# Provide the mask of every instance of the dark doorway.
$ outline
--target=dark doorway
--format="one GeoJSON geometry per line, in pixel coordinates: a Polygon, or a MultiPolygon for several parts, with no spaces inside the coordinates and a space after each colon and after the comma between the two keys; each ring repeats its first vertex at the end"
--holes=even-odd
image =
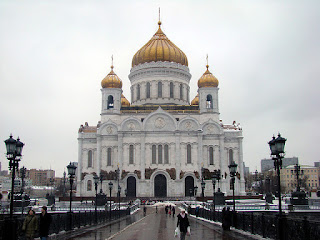
{"type": "Polygon", "coordinates": [[[186,197],[193,196],[194,196],[194,181],[193,177],[189,176],[188,175],[185,179],[185,195],[186,197]]]}
{"type": "Polygon", "coordinates": [[[130,197],[136,197],[136,181],[135,177],[131,176],[127,178],[127,196],[130,197]]]}
{"type": "Polygon", "coordinates": [[[166,178],[163,174],[159,174],[155,177],[154,184],[154,189],[155,197],[166,197],[167,195],[167,185],[166,178]]]}

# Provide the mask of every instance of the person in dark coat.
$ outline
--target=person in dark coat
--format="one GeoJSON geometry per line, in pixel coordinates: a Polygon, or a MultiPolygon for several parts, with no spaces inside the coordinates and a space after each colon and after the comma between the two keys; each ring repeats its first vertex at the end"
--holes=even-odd
{"type": "Polygon", "coordinates": [[[189,221],[184,209],[183,209],[180,211],[182,212],[177,215],[178,220],[177,223],[177,227],[179,227],[180,231],[180,240],[185,240],[185,236],[191,234],[188,231],[188,227],[190,226],[189,221]]]}
{"type": "Polygon", "coordinates": [[[50,214],[48,213],[47,212],[47,207],[45,206],[43,206],[41,210],[40,217],[40,225],[39,229],[40,239],[43,240],[47,240],[49,234],[49,230],[52,219],[50,214]]]}
{"type": "Polygon", "coordinates": [[[172,214],[174,218],[175,215],[175,207],[173,205],[172,210],[172,214]]]}
{"type": "Polygon", "coordinates": [[[28,214],[25,219],[23,223],[22,230],[24,233],[25,231],[25,236],[27,240],[33,240],[37,231],[38,231],[38,220],[35,214],[34,210],[30,209],[28,212],[28,214]]]}
{"type": "Polygon", "coordinates": [[[222,211],[222,226],[223,230],[230,230],[231,222],[231,217],[230,208],[228,207],[229,208],[224,207],[222,211]]]}

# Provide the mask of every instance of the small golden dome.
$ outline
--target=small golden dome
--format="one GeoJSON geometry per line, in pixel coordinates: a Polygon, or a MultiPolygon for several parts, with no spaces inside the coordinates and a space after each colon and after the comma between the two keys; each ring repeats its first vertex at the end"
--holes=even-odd
{"type": "Polygon", "coordinates": [[[208,70],[209,66],[207,65],[206,64],[207,69],[206,71],[201,77],[198,81],[198,86],[199,88],[208,87],[217,87],[219,84],[219,82],[217,78],[208,70]]]}
{"type": "Polygon", "coordinates": [[[199,105],[199,95],[198,93],[192,101],[191,100],[191,105],[199,105]]]}
{"type": "Polygon", "coordinates": [[[121,98],[121,106],[130,106],[130,102],[126,99],[124,95],[122,93],[121,98]]]}
{"type": "Polygon", "coordinates": [[[161,21],[158,22],[159,27],[158,31],[154,35],[134,56],[132,62],[132,67],[136,66],[143,63],[160,61],[175,62],[183,65],[188,66],[188,61],[186,55],[173,43],[172,43],[162,31],[160,25],[161,27],[161,21]]]}
{"type": "Polygon", "coordinates": [[[114,73],[113,68],[114,68],[112,64],[110,73],[101,81],[101,84],[102,88],[122,88],[122,82],[120,78],[114,73]]]}

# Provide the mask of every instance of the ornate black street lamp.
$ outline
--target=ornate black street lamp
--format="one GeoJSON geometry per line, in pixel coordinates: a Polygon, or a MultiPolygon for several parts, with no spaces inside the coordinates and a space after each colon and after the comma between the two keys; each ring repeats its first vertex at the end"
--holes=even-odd
{"type": "Polygon", "coordinates": [[[68,171],[70,186],[70,200],[69,215],[70,213],[69,218],[70,216],[69,222],[70,226],[69,228],[71,231],[72,227],[72,198],[73,184],[76,172],[76,168],[78,168],[72,164],[71,165],[71,161],[70,163],[67,167],[68,171]]]}
{"type": "Polygon", "coordinates": [[[21,194],[24,192],[25,182],[24,180],[26,175],[26,168],[23,166],[20,170],[20,175],[22,183],[21,184],[21,192],[20,190],[21,194]]]}
{"type": "Polygon", "coordinates": [[[6,140],[5,141],[7,153],[7,158],[9,161],[9,168],[12,172],[11,186],[10,211],[10,219],[12,220],[13,216],[13,212],[14,192],[14,185],[15,175],[15,171],[18,170],[19,165],[19,161],[21,160],[22,155],[21,155],[24,144],[20,141],[19,136],[17,140],[13,139],[12,135],[10,135],[10,138],[6,140]]]}
{"type": "MultiPolygon", "coordinates": [[[[202,198],[204,198],[204,191],[205,187],[204,176],[204,168],[201,168],[202,176],[201,185],[202,191],[201,196],[202,194],[202,198]]],[[[204,199],[203,200],[204,202],[204,199]]]]}
{"type": "Polygon", "coordinates": [[[97,223],[97,200],[98,196],[97,192],[99,180],[99,177],[95,175],[93,178],[94,179],[95,189],[95,223],[97,223]]]}
{"type": "Polygon", "coordinates": [[[274,160],[274,166],[277,174],[278,186],[279,209],[279,215],[278,234],[280,239],[282,239],[282,218],[281,199],[281,187],[280,174],[280,170],[282,167],[282,158],[283,158],[285,154],[284,150],[286,139],[281,137],[280,132],[277,139],[273,136],[272,140],[268,142],[271,152],[272,159],[274,160]]]}
{"type": "Polygon", "coordinates": [[[110,203],[109,218],[111,221],[111,194],[113,186],[113,183],[110,181],[108,185],[109,185],[110,197],[109,201],[110,203]]]}
{"type": "Polygon", "coordinates": [[[217,179],[217,178],[216,174],[213,174],[212,178],[213,192],[213,207],[214,219],[215,221],[215,203],[216,205],[215,200],[215,187],[217,179]]]}
{"type": "Polygon", "coordinates": [[[104,193],[103,192],[103,188],[102,190],[103,186],[103,176],[101,172],[100,173],[100,184],[101,182],[100,194],[104,193]]]}
{"type": "Polygon", "coordinates": [[[235,189],[235,177],[237,169],[237,165],[238,166],[235,162],[233,162],[227,167],[229,167],[231,179],[233,194],[233,210],[235,213],[235,193],[234,195],[235,189]]]}
{"type": "Polygon", "coordinates": [[[121,194],[121,187],[122,186],[118,185],[118,195],[119,209],[119,219],[120,217],[120,202],[121,198],[120,200],[121,194]]]}

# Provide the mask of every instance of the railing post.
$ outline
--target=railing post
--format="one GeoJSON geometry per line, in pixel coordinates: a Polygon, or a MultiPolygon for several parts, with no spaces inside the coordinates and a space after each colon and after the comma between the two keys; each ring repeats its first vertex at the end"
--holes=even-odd
{"type": "Polygon", "coordinates": [[[261,218],[261,225],[262,231],[262,235],[265,239],[265,226],[264,228],[265,224],[265,220],[264,213],[262,213],[261,218]]]}
{"type": "Polygon", "coordinates": [[[254,221],[253,212],[251,212],[251,233],[254,234],[254,221]]]}
{"type": "Polygon", "coordinates": [[[309,223],[306,216],[304,216],[303,223],[304,237],[304,239],[310,239],[309,228],[309,223]]]}

